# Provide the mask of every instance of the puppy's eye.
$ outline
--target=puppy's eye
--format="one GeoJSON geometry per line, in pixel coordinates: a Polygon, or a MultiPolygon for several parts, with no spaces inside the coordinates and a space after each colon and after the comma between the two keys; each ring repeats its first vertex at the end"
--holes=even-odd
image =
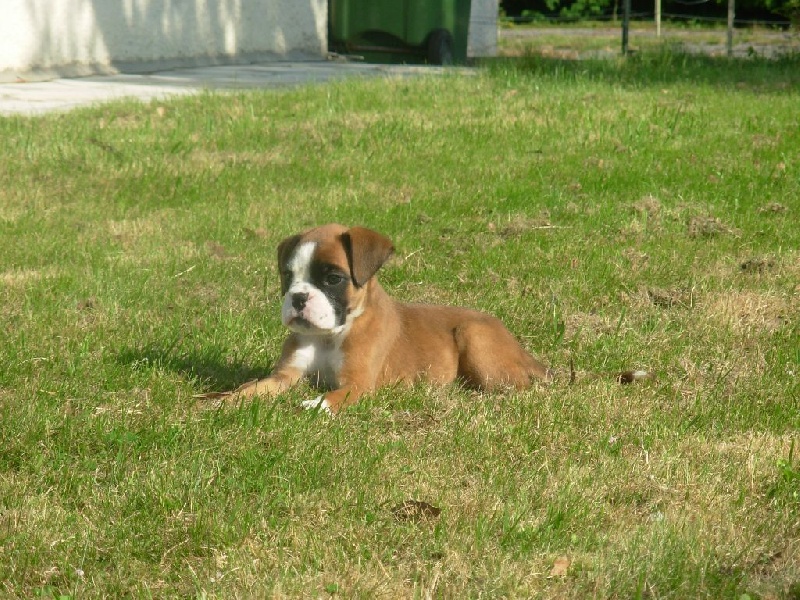
{"type": "Polygon", "coordinates": [[[284,281],[287,282],[291,281],[293,277],[293,272],[290,270],[284,270],[282,271],[281,272],[281,276],[284,281]]]}
{"type": "Polygon", "coordinates": [[[326,275],[323,281],[324,285],[332,287],[341,284],[345,280],[344,276],[340,274],[335,272],[331,272],[326,275]]]}

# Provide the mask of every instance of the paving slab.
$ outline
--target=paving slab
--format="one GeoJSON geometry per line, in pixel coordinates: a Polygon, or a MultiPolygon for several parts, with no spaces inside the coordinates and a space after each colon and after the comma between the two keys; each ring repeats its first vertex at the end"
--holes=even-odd
{"type": "Polygon", "coordinates": [[[300,61],[296,62],[273,62],[256,64],[183,68],[144,74],[117,74],[72,78],[60,78],[49,81],[0,83],[0,115],[36,115],[51,112],[62,112],[81,106],[95,105],[118,99],[131,98],[146,101],[174,96],[200,93],[205,90],[229,90],[280,87],[326,82],[351,77],[402,77],[440,74],[443,68],[420,65],[381,65],[362,63],[330,61],[300,61]]]}

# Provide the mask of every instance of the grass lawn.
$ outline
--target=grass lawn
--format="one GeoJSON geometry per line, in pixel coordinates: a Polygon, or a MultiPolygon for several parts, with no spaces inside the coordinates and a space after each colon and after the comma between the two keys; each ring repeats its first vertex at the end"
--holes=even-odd
{"type": "Polygon", "coordinates": [[[473,72],[410,80],[349,82],[291,90],[194,97],[150,104],[121,103],[40,118],[0,117],[0,596],[29,598],[172,597],[800,598],[800,62],[719,61],[669,54],[642,54],[626,61],[572,62],[534,58],[490,63],[473,72]],[[472,306],[499,315],[528,348],[563,374],[555,384],[503,395],[483,395],[456,387],[383,390],[331,420],[296,408],[315,392],[304,386],[279,398],[219,406],[192,395],[231,387],[269,371],[283,340],[275,249],[281,238],[326,221],[367,225],[391,236],[399,252],[380,274],[385,287],[398,298],[472,306]],[[626,367],[645,368],[658,374],[651,383],[626,387],[587,375],[626,367]],[[580,373],[572,386],[563,375],[572,361],[580,373]]]}

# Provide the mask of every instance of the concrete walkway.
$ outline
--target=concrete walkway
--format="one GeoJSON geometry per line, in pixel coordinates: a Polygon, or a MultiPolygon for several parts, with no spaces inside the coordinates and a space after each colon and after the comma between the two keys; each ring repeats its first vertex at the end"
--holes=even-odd
{"type": "Polygon", "coordinates": [[[204,90],[224,90],[266,88],[325,82],[350,77],[397,77],[441,73],[442,68],[423,66],[385,65],[329,61],[310,61],[306,62],[282,62],[178,69],[147,74],[118,74],[46,81],[6,83],[0,84],[0,115],[34,115],[57,111],[66,111],[79,106],[94,105],[115,99],[136,98],[144,101],[172,96],[198,93],[204,90]]]}

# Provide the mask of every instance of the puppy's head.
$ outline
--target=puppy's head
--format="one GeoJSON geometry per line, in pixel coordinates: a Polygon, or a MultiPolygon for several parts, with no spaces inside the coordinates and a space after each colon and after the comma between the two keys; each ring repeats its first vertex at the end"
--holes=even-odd
{"type": "Polygon", "coordinates": [[[283,324],[295,332],[329,335],[334,335],[345,331],[351,322],[363,312],[366,295],[372,278],[393,252],[392,242],[383,235],[362,227],[347,228],[332,223],[283,240],[278,247],[278,261],[283,295],[282,318],[283,324]]]}

